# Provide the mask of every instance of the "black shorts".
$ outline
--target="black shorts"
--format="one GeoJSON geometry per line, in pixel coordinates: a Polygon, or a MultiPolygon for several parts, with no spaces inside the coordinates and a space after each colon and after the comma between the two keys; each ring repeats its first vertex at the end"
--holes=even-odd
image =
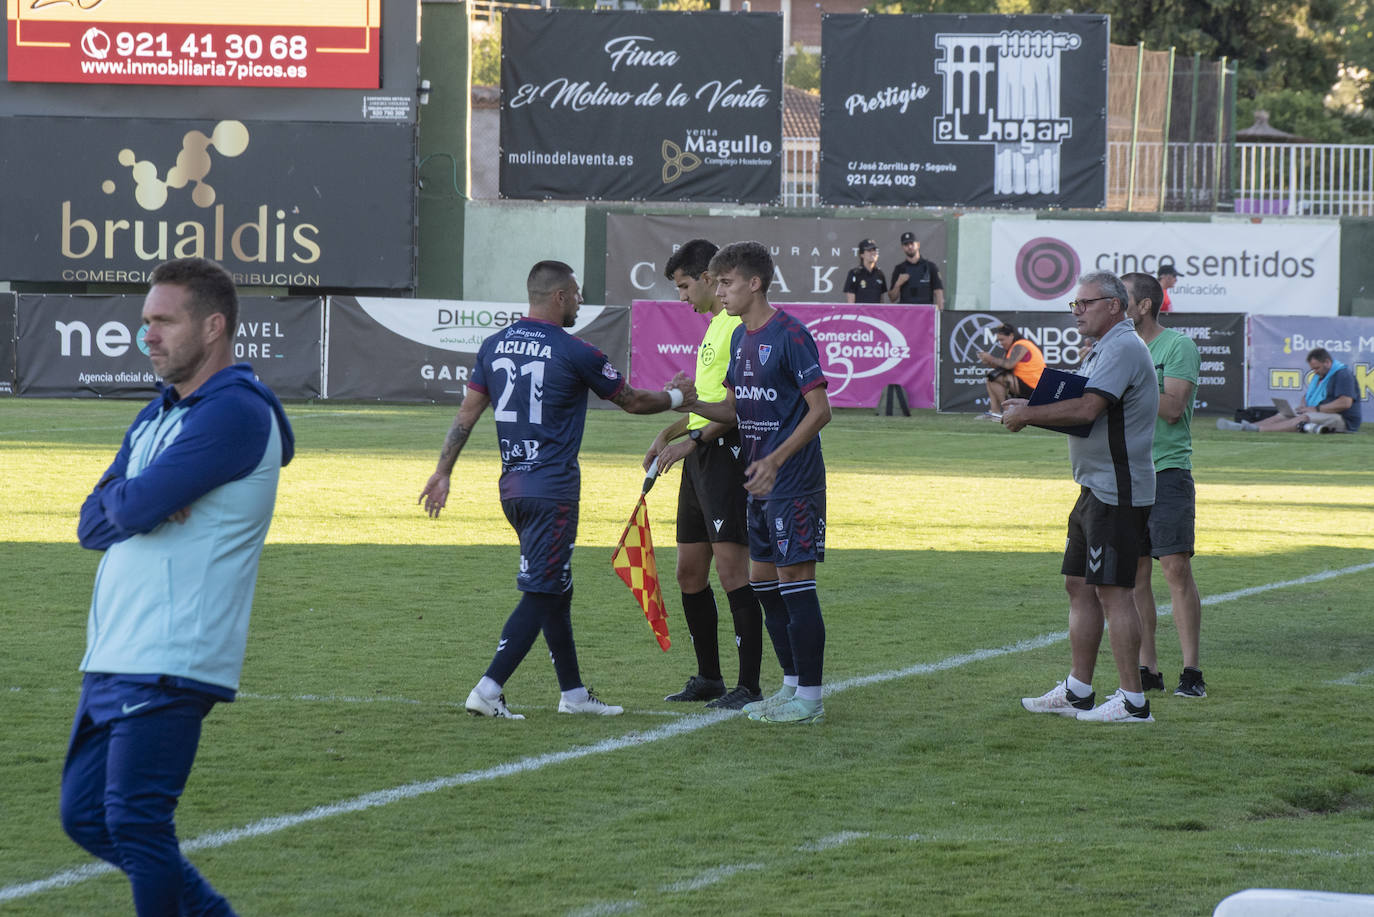
{"type": "Polygon", "coordinates": [[[1142,546],[1148,543],[1148,521],[1151,507],[1120,507],[1108,505],[1097,499],[1088,487],[1083,487],[1069,518],[1066,545],[1061,571],[1065,576],[1082,576],[1087,584],[1132,588],[1135,584],[1137,563],[1142,553],[1142,546]]]}
{"type": "Polygon", "coordinates": [[[683,460],[676,527],[677,543],[730,542],[748,545],[746,505],[747,494],[744,488],[744,464],[737,430],[733,430],[718,440],[703,441],[683,460]]]}
{"type": "Polygon", "coordinates": [[[1147,541],[1142,548],[1141,556],[1163,557],[1176,554],[1185,554],[1190,557],[1194,554],[1195,536],[1195,485],[1189,469],[1165,469],[1156,474],[1156,499],[1149,516],[1147,541]]]}

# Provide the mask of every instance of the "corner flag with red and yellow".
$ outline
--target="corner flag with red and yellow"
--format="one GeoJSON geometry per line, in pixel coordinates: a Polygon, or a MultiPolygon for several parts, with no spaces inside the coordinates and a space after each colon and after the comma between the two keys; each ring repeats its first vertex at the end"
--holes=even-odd
{"type": "Polygon", "coordinates": [[[613,569],[631,590],[639,603],[662,650],[666,652],[670,646],[665,608],[659,581],[644,494],[642,494],[612,557],[613,569]]]}

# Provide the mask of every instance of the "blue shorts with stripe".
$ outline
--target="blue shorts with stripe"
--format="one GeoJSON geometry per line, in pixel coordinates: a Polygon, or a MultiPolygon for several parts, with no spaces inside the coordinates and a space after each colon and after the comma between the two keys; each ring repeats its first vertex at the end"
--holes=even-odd
{"type": "Polygon", "coordinates": [[[579,511],[579,503],[537,498],[513,498],[502,501],[503,512],[519,537],[520,549],[520,571],[517,578],[517,589],[523,592],[562,594],[572,588],[571,559],[577,532],[579,511]]]}
{"type": "Polygon", "coordinates": [[[751,559],[783,567],[810,561],[824,562],[824,548],[826,499],[824,491],[802,496],[779,498],[750,496],[747,502],[749,545],[751,559]]]}

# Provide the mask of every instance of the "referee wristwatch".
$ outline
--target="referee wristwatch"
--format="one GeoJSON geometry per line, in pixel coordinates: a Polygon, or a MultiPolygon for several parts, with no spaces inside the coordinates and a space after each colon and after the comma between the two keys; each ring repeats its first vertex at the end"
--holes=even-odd
{"type": "Polygon", "coordinates": [[[702,441],[702,428],[694,428],[689,431],[688,434],[689,439],[695,444],[699,445],[702,441]]]}

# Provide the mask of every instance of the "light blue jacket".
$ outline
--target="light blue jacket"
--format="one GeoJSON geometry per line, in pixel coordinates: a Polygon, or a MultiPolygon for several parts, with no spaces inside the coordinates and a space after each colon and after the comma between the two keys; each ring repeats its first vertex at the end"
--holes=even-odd
{"type": "Polygon", "coordinates": [[[77,534],[83,547],[106,550],[98,568],[88,620],[86,652],[80,666],[81,671],[185,679],[231,699],[239,683],[260,554],[273,512],[279,469],[290,461],[295,448],[292,431],[277,396],[255,379],[249,364],[236,364],[218,372],[185,400],[168,387],[135,418],[114,461],[83,506],[77,534]],[[184,522],[169,521],[169,516],[186,507],[191,511],[184,522]]]}

